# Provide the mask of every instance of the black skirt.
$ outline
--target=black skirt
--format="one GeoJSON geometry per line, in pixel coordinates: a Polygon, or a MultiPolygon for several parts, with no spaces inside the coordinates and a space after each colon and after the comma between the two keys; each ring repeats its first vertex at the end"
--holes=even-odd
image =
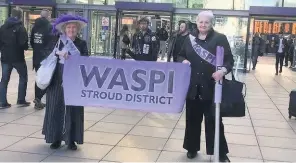
{"type": "Polygon", "coordinates": [[[51,83],[47,89],[46,102],[46,108],[44,121],[42,133],[45,137],[46,143],[53,143],[57,141],[63,141],[67,144],[72,141],[76,142],[78,144],[83,144],[84,128],[84,107],[80,106],[65,106],[64,95],[62,84],[63,68],[64,65],[58,63],[54,74],[51,83]]]}

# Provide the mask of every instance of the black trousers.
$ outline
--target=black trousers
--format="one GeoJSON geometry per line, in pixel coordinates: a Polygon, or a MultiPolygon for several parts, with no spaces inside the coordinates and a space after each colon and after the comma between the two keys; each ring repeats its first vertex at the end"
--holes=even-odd
{"type": "Polygon", "coordinates": [[[127,49],[123,49],[125,48],[121,49],[121,59],[124,60],[126,59],[126,53],[127,49]]]}
{"type": "MultiPolygon", "coordinates": [[[[46,88],[45,90],[41,90],[37,85],[35,81],[35,99],[41,100],[44,95],[45,95],[46,91],[46,88]]],[[[35,65],[34,66],[35,72],[37,72],[41,65],[39,64],[35,65]]]]}
{"type": "MultiPolygon", "coordinates": [[[[203,120],[203,116],[205,116],[205,126],[206,146],[207,154],[209,155],[213,155],[214,153],[214,146],[215,124],[215,117],[212,113],[210,108],[212,105],[212,101],[203,101],[197,98],[198,99],[192,100],[188,100],[187,98],[186,105],[186,125],[184,142],[183,147],[185,149],[192,152],[199,151],[200,149],[201,124],[203,120]]],[[[229,152],[226,140],[224,133],[224,126],[222,122],[222,117],[220,120],[220,156],[226,155],[229,152]]]]}
{"type": "Polygon", "coordinates": [[[283,53],[276,53],[276,61],[275,66],[277,74],[279,72],[279,68],[281,72],[282,70],[283,64],[285,56],[285,54],[283,53]]]}
{"type": "Polygon", "coordinates": [[[285,66],[288,66],[289,58],[289,53],[284,53],[285,55],[284,59],[285,61],[284,60],[285,66]]]}

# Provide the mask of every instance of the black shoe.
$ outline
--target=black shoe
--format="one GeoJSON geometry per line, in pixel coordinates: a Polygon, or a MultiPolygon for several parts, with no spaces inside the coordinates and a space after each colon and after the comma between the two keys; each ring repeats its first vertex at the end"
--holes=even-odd
{"type": "Polygon", "coordinates": [[[279,73],[282,73],[282,70],[280,70],[279,73]]]}
{"type": "Polygon", "coordinates": [[[255,70],[257,68],[252,68],[252,70],[255,70]]]}
{"type": "Polygon", "coordinates": [[[187,158],[192,159],[196,157],[197,156],[197,152],[189,152],[188,150],[187,154],[187,158]]]}
{"type": "Polygon", "coordinates": [[[40,101],[42,100],[36,99],[33,101],[35,104],[34,108],[37,110],[41,110],[44,109],[45,105],[46,104],[44,104],[40,101]]]}
{"type": "Polygon", "coordinates": [[[227,155],[222,155],[224,156],[220,156],[219,161],[222,162],[231,162],[227,155]]]}
{"type": "Polygon", "coordinates": [[[77,144],[76,146],[75,142],[70,142],[69,146],[68,144],[68,149],[73,150],[77,150],[77,144]]]}
{"type": "Polygon", "coordinates": [[[50,145],[51,150],[52,149],[57,149],[61,147],[61,141],[57,141],[53,143],[50,145]]]}
{"type": "Polygon", "coordinates": [[[7,103],[3,104],[0,104],[0,109],[6,109],[11,107],[11,104],[7,103]]]}
{"type": "Polygon", "coordinates": [[[276,72],[275,75],[278,75],[278,72],[276,72]]]}
{"type": "Polygon", "coordinates": [[[31,103],[26,101],[19,101],[21,102],[17,102],[17,105],[20,107],[25,107],[30,106],[31,103]]]}

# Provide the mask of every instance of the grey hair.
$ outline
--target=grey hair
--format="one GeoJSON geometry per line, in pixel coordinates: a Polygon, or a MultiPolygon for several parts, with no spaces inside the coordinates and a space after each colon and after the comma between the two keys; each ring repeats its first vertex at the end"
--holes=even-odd
{"type": "Polygon", "coordinates": [[[62,27],[62,33],[65,33],[66,26],[70,24],[75,24],[77,28],[77,33],[79,33],[80,32],[82,28],[80,24],[76,22],[67,22],[69,23],[65,23],[62,27]]]}
{"type": "Polygon", "coordinates": [[[210,10],[206,10],[208,11],[204,11],[200,12],[196,18],[197,23],[200,16],[201,17],[206,17],[210,19],[212,26],[214,25],[215,21],[215,17],[212,11],[210,10]]]}
{"type": "Polygon", "coordinates": [[[49,17],[50,13],[50,11],[46,9],[45,9],[41,11],[40,16],[45,18],[49,17]]]}

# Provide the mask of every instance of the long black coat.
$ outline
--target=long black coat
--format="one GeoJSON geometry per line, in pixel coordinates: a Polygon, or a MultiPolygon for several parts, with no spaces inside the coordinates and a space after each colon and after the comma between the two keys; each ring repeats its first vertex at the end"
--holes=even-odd
{"type": "MultiPolygon", "coordinates": [[[[184,45],[178,57],[178,61],[183,62],[186,58],[191,64],[191,75],[190,84],[187,96],[188,99],[194,99],[198,96],[204,100],[213,100],[215,81],[212,77],[212,75],[216,70],[215,66],[210,64],[197,55],[192,46],[191,42],[190,37],[187,37],[184,42],[184,45]]],[[[232,71],[234,63],[233,56],[227,39],[225,35],[211,30],[208,34],[205,40],[201,40],[197,39],[198,32],[193,33],[188,36],[192,36],[196,37],[195,41],[202,47],[210,52],[216,56],[216,50],[217,46],[222,46],[224,49],[224,66],[228,72],[232,71]]]]}

